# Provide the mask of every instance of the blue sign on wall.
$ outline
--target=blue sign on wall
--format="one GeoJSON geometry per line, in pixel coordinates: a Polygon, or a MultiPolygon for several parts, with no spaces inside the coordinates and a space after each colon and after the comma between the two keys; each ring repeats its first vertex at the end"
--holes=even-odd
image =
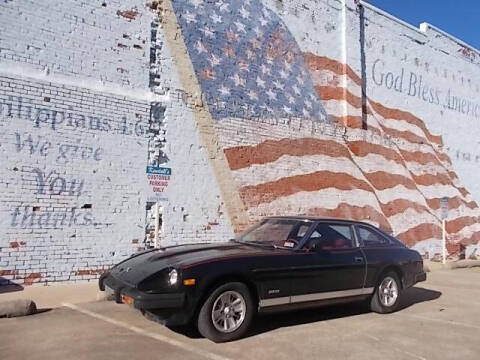
{"type": "Polygon", "coordinates": [[[166,175],[170,176],[172,172],[171,169],[171,168],[155,166],[147,166],[147,171],[146,169],[147,174],[153,174],[166,175]]]}
{"type": "Polygon", "coordinates": [[[441,209],[441,219],[443,220],[447,219],[448,215],[448,209],[449,211],[448,204],[449,198],[447,197],[443,197],[440,199],[441,209]]]}

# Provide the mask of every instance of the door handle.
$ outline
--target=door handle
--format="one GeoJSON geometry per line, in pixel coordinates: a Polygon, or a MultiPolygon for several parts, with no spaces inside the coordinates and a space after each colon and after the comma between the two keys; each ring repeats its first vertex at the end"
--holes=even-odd
{"type": "Polygon", "coordinates": [[[354,258],[355,262],[361,263],[362,261],[363,263],[363,257],[356,257],[354,258]]]}

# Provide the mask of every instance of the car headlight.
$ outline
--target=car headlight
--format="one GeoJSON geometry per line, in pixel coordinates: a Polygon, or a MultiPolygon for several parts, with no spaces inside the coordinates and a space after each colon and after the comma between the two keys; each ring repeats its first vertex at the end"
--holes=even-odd
{"type": "Polygon", "coordinates": [[[168,277],[168,284],[172,286],[176,284],[178,280],[178,273],[176,269],[173,269],[169,272],[168,277]]]}

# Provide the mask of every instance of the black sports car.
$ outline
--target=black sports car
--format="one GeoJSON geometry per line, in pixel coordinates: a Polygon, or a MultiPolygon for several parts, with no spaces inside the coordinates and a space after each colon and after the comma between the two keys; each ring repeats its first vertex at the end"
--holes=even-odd
{"type": "Polygon", "coordinates": [[[114,294],[116,301],[126,303],[138,309],[152,313],[164,323],[171,326],[195,322],[202,335],[216,342],[234,340],[244,335],[257,312],[285,310],[297,307],[315,306],[342,301],[367,300],[374,312],[389,313],[397,308],[402,290],[426,279],[421,256],[416,252],[405,247],[400,241],[371,225],[357,221],[304,217],[269,217],[236,238],[224,243],[192,244],[149,250],[134,255],[118,264],[101,276],[99,283],[100,289],[114,294]]]}

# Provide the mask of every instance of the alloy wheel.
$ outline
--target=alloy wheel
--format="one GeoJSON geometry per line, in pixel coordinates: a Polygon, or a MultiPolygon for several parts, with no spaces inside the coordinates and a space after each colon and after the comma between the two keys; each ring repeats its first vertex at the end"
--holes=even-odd
{"type": "Polygon", "coordinates": [[[236,291],[227,291],[220,294],[215,301],[212,308],[211,316],[214,327],[219,331],[223,333],[229,333],[238,329],[242,324],[245,318],[246,310],[246,302],[242,295],[236,291]]]}
{"type": "Polygon", "coordinates": [[[385,277],[380,285],[378,294],[381,302],[383,306],[389,307],[395,304],[398,297],[398,287],[397,283],[395,279],[389,276],[385,277]]]}

